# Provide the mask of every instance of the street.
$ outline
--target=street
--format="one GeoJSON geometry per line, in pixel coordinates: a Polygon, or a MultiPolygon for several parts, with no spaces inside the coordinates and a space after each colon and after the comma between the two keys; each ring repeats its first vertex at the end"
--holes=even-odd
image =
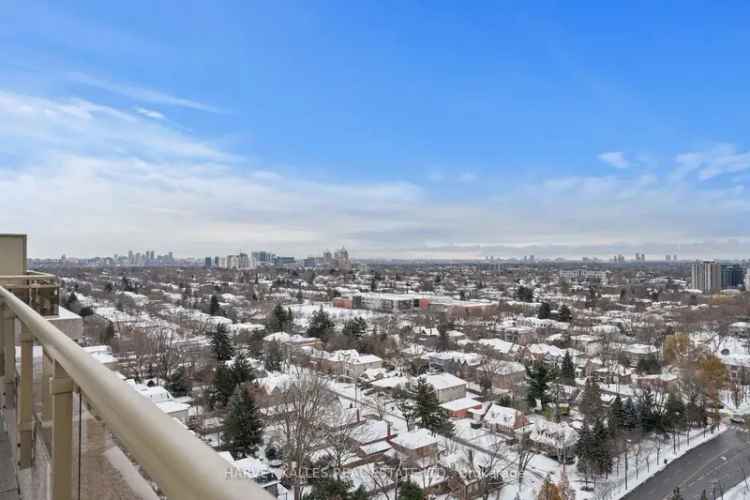
{"type": "Polygon", "coordinates": [[[623,498],[627,500],[663,500],[670,497],[675,487],[679,487],[684,500],[699,500],[704,489],[709,499],[720,498],[721,491],[725,492],[743,480],[750,472],[750,434],[735,428],[731,428],[720,436],[696,448],[670,464],[661,472],[641,485],[623,498]]]}

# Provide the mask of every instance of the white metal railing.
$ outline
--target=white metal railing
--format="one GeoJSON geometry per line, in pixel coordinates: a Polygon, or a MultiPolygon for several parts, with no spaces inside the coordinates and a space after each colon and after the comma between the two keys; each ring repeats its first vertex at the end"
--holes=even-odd
{"type": "MultiPolygon", "coordinates": [[[[249,478],[238,478],[228,472],[230,465],[212,449],[147,400],[137,393],[111,371],[96,361],[72,340],[8,290],[0,286],[0,304],[6,307],[5,314],[17,319],[23,326],[20,385],[22,398],[25,383],[31,384],[31,380],[22,380],[31,376],[31,369],[24,364],[31,363],[31,341],[27,337],[28,348],[24,348],[24,335],[29,335],[42,346],[45,352],[81,391],[111,431],[120,439],[127,449],[170,499],[187,500],[236,500],[243,499],[272,500],[272,496],[249,478]]],[[[50,393],[71,391],[56,371],[51,380],[50,393]]],[[[15,334],[6,325],[1,345],[7,349],[16,343],[6,337],[15,334]]],[[[62,470],[70,474],[70,463],[62,470]]],[[[53,434],[58,420],[53,418],[53,434]]],[[[5,366],[6,375],[12,367],[5,366]]],[[[53,459],[53,477],[56,472],[53,459]]],[[[74,460],[69,452],[69,461],[74,460]]],[[[69,480],[62,483],[69,485],[69,480]]]]}

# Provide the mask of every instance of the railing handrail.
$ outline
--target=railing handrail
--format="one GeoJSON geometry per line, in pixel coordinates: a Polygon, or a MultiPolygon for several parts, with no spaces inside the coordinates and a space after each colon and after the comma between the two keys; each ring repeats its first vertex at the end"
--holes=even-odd
{"type": "Polygon", "coordinates": [[[189,500],[238,500],[242,499],[273,500],[272,496],[250,479],[227,474],[231,466],[212,449],[134,390],[111,371],[95,360],[71,339],[9,291],[0,285],[0,301],[6,305],[34,337],[63,368],[80,389],[110,430],[122,441],[127,449],[167,495],[170,499],[189,500]]]}
{"type": "Polygon", "coordinates": [[[8,284],[8,286],[15,286],[15,282],[20,282],[24,285],[29,283],[33,283],[38,286],[44,286],[55,287],[59,286],[59,279],[54,274],[42,273],[34,271],[30,271],[25,274],[15,275],[0,275],[0,284],[8,284]]]}

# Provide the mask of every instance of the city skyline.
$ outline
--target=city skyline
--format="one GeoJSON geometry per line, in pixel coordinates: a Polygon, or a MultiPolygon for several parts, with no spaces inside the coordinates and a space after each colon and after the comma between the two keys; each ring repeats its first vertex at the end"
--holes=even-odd
{"type": "Polygon", "coordinates": [[[116,5],[82,4],[65,9],[54,5],[10,3],[0,23],[0,46],[6,56],[0,66],[0,186],[6,194],[0,222],[6,232],[29,232],[32,256],[113,254],[120,248],[170,246],[176,254],[197,256],[263,247],[284,255],[306,255],[337,242],[363,258],[476,258],[530,254],[546,257],[679,254],[683,258],[742,258],[748,243],[750,153],[744,143],[748,68],[737,64],[750,37],[741,20],[749,7],[740,3],[715,7],[615,6],[567,9],[542,4],[504,9],[482,4],[466,10],[439,3],[428,8],[413,5],[391,12],[375,4],[340,5],[336,8],[236,4],[181,7],[144,4],[145,16],[126,15],[116,5]],[[163,28],[165,17],[181,28],[163,28]]]}

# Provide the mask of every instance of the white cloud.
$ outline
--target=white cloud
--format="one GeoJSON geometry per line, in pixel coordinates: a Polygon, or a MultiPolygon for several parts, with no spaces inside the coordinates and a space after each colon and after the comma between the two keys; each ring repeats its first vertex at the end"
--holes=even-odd
{"type": "Polygon", "coordinates": [[[135,111],[142,115],[153,119],[162,120],[166,117],[161,113],[157,111],[144,108],[140,107],[134,107],[135,111]]]}
{"type": "Polygon", "coordinates": [[[672,174],[673,179],[682,179],[696,172],[699,180],[704,181],[728,174],[734,174],[750,170],[750,151],[740,151],[734,144],[721,143],[705,150],[682,153],[675,156],[675,161],[677,165],[672,174]]]}
{"type": "Polygon", "coordinates": [[[457,192],[457,197],[433,199],[424,188],[402,181],[371,183],[324,183],[302,177],[283,176],[267,165],[228,152],[196,136],[176,130],[167,120],[155,120],[138,113],[77,99],[46,98],[0,91],[0,193],[0,225],[5,231],[29,233],[32,256],[69,255],[102,255],[148,247],[194,257],[263,248],[301,257],[341,243],[350,247],[356,256],[475,256],[483,254],[474,243],[483,241],[509,248],[533,243],[553,253],[561,245],[599,245],[604,248],[621,241],[691,241],[701,238],[732,237],[745,234],[750,205],[742,189],[702,190],[686,182],[665,183],[653,174],[566,177],[526,186],[502,184],[492,200],[457,192]]]}
{"type": "Polygon", "coordinates": [[[618,151],[614,151],[612,152],[605,152],[598,155],[598,159],[607,164],[615,168],[620,169],[624,169],[628,168],[631,164],[625,157],[625,153],[618,151]]]}
{"type": "Polygon", "coordinates": [[[186,108],[208,112],[217,113],[222,113],[223,111],[216,107],[193,100],[174,96],[163,92],[134,85],[116,83],[79,72],[72,72],[67,75],[69,80],[81,84],[101,89],[111,93],[120,95],[137,101],[170,106],[186,108]]]}

